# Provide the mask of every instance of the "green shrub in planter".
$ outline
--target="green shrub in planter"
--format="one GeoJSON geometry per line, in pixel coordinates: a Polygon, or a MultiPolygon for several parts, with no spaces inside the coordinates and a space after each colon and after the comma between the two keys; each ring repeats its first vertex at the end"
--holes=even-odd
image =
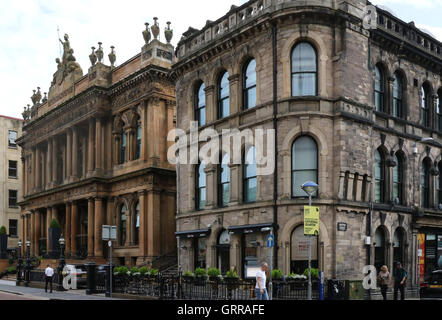
{"type": "Polygon", "coordinates": [[[183,275],[185,277],[194,277],[194,275],[191,271],[187,270],[183,275]]]}
{"type": "Polygon", "coordinates": [[[239,277],[236,272],[237,271],[231,270],[229,270],[226,274],[225,278],[226,276],[226,278],[235,279],[239,279],[239,277]]]}
{"type": "Polygon", "coordinates": [[[139,273],[139,269],[136,267],[132,267],[130,271],[131,275],[133,275],[139,273]]]}
{"type": "Polygon", "coordinates": [[[127,267],[123,266],[121,266],[119,270],[119,274],[123,274],[126,275],[129,271],[129,269],[127,267]]]}
{"type": "Polygon", "coordinates": [[[6,270],[7,273],[11,274],[15,274],[17,272],[17,268],[14,266],[10,266],[12,267],[8,267],[6,270]]]}
{"type": "Polygon", "coordinates": [[[207,273],[209,277],[216,278],[214,277],[219,277],[221,274],[220,270],[216,268],[209,268],[207,273]]]}
{"type": "Polygon", "coordinates": [[[278,269],[274,269],[273,271],[272,269],[272,279],[278,280],[282,279],[282,270],[278,269]]]}
{"type": "Polygon", "coordinates": [[[159,272],[159,270],[157,269],[153,269],[153,268],[149,270],[149,274],[152,276],[157,276],[159,272]]]}
{"type": "Polygon", "coordinates": [[[61,227],[57,219],[54,218],[54,220],[53,218],[50,224],[50,228],[58,229],[62,228],[61,227]]]}
{"type": "Polygon", "coordinates": [[[0,229],[0,235],[7,235],[7,231],[5,226],[1,226],[0,229]]]}
{"type": "Polygon", "coordinates": [[[195,275],[195,277],[206,277],[207,275],[207,273],[205,269],[201,268],[196,268],[194,273],[195,275]]]}
{"type": "MultiPolygon", "coordinates": [[[[311,268],[311,278],[314,279],[319,279],[319,270],[316,268],[311,268]]],[[[308,274],[309,270],[307,267],[304,272],[304,276],[308,277],[308,274]]]]}
{"type": "Polygon", "coordinates": [[[147,267],[141,267],[139,270],[140,274],[144,276],[145,275],[149,272],[148,271],[147,267]]]}

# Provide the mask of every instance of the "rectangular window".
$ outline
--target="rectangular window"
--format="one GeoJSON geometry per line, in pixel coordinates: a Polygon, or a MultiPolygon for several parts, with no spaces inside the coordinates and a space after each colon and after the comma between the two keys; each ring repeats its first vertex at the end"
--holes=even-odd
{"type": "Polygon", "coordinates": [[[11,219],[10,221],[9,219],[9,236],[15,237],[18,236],[18,221],[16,220],[11,219]]]}
{"type": "Polygon", "coordinates": [[[8,204],[9,202],[9,207],[17,207],[17,190],[9,190],[9,196],[8,200],[9,198],[8,204]]]}
{"type": "Polygon", "coordinates": [[[18,136],[18,135],[17,131],[9,130],[8,139],[8,146],[12,148],[16,148],[17,147],[16,140],[18,136]]]}
{"type": "Polygon", "coordinates": [[[8,163],[8,174],[9,178],[17,178],[17,161],[9,160],[8,163]]]}

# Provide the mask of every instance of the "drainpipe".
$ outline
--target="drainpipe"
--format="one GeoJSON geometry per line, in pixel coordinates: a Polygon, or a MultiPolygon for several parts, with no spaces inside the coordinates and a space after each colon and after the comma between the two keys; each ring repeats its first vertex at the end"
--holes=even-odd
{"type": "MultiPolygon", "coordinates": [[[[274,162],[274,192],[273,199],[274,197],[273,210],[273,222],[274,226],[278,226],[278,208],[277,204],[278,190],[278,160],[277,156],[278,152],[277,143],[278,139],[277,114],[277,26],[275,21],[272,25],[272,36],[273,58],[273,126],[275,131],[274,162]]],[[[273,259],[274,260],[273,265],[275,269],[278,268],[278,230],[275,230],[274,235],[274,247],[275,253],[273,259]]]]}

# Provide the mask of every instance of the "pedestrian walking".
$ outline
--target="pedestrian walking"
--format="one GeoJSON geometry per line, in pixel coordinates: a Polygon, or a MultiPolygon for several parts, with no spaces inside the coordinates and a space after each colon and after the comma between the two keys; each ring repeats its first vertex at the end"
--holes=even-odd
{"type": "Polygon", "coordinates": [[[388,270],[388,267],[384,265],[385,266],[382,266],[377,278],[378,286],[380,287],[382,296],[383,296],[383,300],[387,300],[387,290],[390,284],[391,279],[390,278],[390,274],[388,270]]]}
{"type": "Polygon", "coordinates": [[[50,293],[52,293],[53,289],[52,281],[54,273],[54,269],[49,266],[51,265],[48,264],[46,269],[45,270],[45,291],[47,294],[48,286],[48,282],[50,285],[50,293]]]}
{"type": "Polygon", "coordinates": [[[405,285],[407,277],[407,273],[400,262],[398,262],[395,269],[393,273],[394,281],[394,300],[398,300],[398,289],[401,293],[401,300],[405,300],[405,285]]]}
{"type": "Polygon", "coordinates": [[[266,287],[266,280],[267,278],[266,273],[268,269],[268,267],[267,263],[262,263],[260,270],[256,273],[256,282],[255,291],[256,299],[259,300],[268,300],[268,293],[266,287]]]}

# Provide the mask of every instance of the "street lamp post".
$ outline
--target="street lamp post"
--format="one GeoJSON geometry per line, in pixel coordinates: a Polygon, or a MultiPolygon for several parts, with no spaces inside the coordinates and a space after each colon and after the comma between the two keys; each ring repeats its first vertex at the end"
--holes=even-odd
{"type": "MultiPolygon", "coordinates": [[[[308,272],[308,300],[312,300],[312,290],[311,271],[311,267],[312,249],[311,251],[312,246],[312,242],[311,238],[313,236],[309,235],[309,247],[308,272]]],[[[309,198],[309,206],[313,205],[312,204],[312,195],[317,191],[319,186],[316,183],[309,181],[305,183],[300,187],[308,194],[309,198]]]]}
{"type": "Polygon", "coordinates": [[[21,274],[23,266],[23,261],[21,251],[22,247],[22,243],[21,238],[18,242],[19,252],[18,260],[17,273],[16,286],[19,286],[22,279],[21,278],[21,274]]]}
{"type": "MultiPolygon", "coordinates": [[[[271,247],[269,247],[269,300],[272,300],[273,296],[272,274],[273,264],[273,246],[271,247]]],[[[260,229],[262,232],[266,232],[270,231],[270,235],[273,236],[273,228],[269,227],[268,227],[260,229]]]]}
{"type": "Polygon", "coordinates": [[[30,278],[31,263],[30,254],[30,247],[31,243],[28,239],[26,242],[26,249],[27,247],[26,254],[26,258],[25,275],[24,286],[27,287],[29,286],[30,278]]]}
{"type": "Polygon", "coordinates": [[[65,240],[62,236],[59,240],[60,248],[60,257],[58,269],[58,274],[57,291],[65,291],[65,289],[63,287],[63,270],[65,265],[64,248],[65,244],[65,240]]]}

